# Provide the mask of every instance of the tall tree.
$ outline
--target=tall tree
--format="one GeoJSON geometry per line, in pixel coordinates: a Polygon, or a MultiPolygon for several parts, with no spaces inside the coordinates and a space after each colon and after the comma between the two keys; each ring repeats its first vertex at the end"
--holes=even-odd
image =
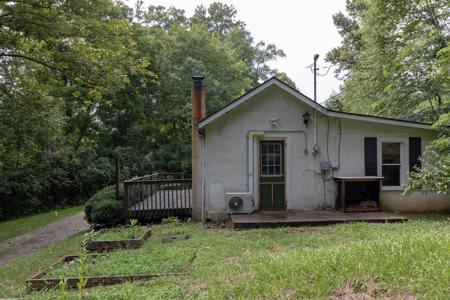
{"type": "Polygon", "coordinates": [[[337,76],[346,80],[342,96],[344,109],[389,116],[420,120],[436,121],[443,107],[443,99],[448,91],[447,81],[444,74],[438,71],[442,68],[440,56],[448,45],[448,21],[450,10],[446,2],[441,0],[419,1],[347,0],[347,15],[340,13],[334,15],[334,22],[343,38],[342,44],[328,53],[327,60],[337,65],[337,76]]]}
{"type": "Polygon", "coordinates": [[[340,94],[333,99],[333,105],[344,110],[381,115],[413,120],[432,122],[440,132],[439,138],[428,147],[423,157],[423,168],[412,174],[406,191],[411,191],[420,186],[426,187],[436,191],[449,193],[448,176],[440,176],[448,173],[447,168],[450,152],[449,128],[450,124],[450,70],[449,47],[450,25],[448,21],[450,17],[450,7],[445,0],[412,0],[398,1],[376,0],[347,0],[347,14],[339,13],[334,16],[334,21],[343,39],[341,45],[327,53],[327,60],[337,65],[337,76],[344,79],[345,84],[340,94]]]}
{"type": "Polygon", "coordinates": [[[92,129],[97,122],[95,115],[107,95],[122,89],[129,83],[128,74],[130,69],[139,72],[145,70],[148,64],[146,59],[134,56],[135,44],[131,37],[128,21],[124,18],[129,11],[125,5],[107,0],[95,1],[49,1],[45,0],[23,1],[0,1],[0,126],[2,133],[0,140],[0,218],[6,218],[73,201],[80,196],[86,197],[100,187],[110,181],[111,171],[97,155],[93,149],[92,129]],[[82,154],[90,152],[95,155],[82,154]]]}
{"type": "Polygon", "coordinates": [[[152,92],[151,101],[144,100],[146,119],[151,121],[146,127],[146,152],[142,154],[149,165],[156,169],[179,171],[190,171],[190,90],[192,82],[191,78],[193,74],[200,73],[206,76],[205,83],[207,87],[207,112],[216,110],[254,86],[257,82],[277,73],[266,64],[270,61],[285,54],[273,45],[262,42],[255,44],[251,35],[246,29],[244,23],[236,18],[236,8],[220,3],[213,3],[207,8],[199,6],[192,17],[186,17],[184,11],[171,7],[151,6],[145,11],[141,5],[136,12],[135,36],[143,55],[154,58],[151,65],[152,71],[158,75],[159,83],[152,92]]]}
{"type": "MultiPolygon", "coordinates": [[[[199,73],[206,75],[208,113],[214,111],[248,90],[258,82],[278,73],[267,64],[285,54],[274,45],[255,41],[242,21],[237,19],[235,7],[215,2],[207,7],[198,7],[193,16],[186,16],[185,12],[174,7],[152,6],[144,8],[143,1],[138,1],[134,10],[120,1],[110,0],[12,0],[0,2],[0,129],[3,134],[0,138],[0,219],[12,217],[57,205],[62,205],[85,199],[97,190],[112,181],[113,171],[112,157],[118,155],[122,161],[121,173],[124,178],[157,170],[189,172],[190,168],[190,91],[192,74],[199,73]]],[[[287,74],[277,74],[287,80],[287,74]]]]}

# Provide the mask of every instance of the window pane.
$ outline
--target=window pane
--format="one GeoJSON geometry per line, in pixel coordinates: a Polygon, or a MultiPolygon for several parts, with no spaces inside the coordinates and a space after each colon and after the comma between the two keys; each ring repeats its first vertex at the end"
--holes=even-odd
{"type": "Polygon", "coordinates": [[[267,155],[263,155],[262,158],[262,165],[268,165],[268,159],[267,155]]]}
{"type": "Polygon", "coordinates": [[[280,155],[276,155],[275,158],[275,163],[274,161],[275,165],[279,165],[277,166],[281,165],[281,160],[280,155]]]}
{"type": "Polygon", "coordinates": [[[282,174],[283,155],[282,150],[283,149],[282,144],[278,143],[267,143],[261,143],[261,175],[278,175],[282,174]]]}
{"type": "Polygon", "coordinates": [[[275,174],[277,175],[281,174],[281,166],[275,166],[275,174]]]}
{"type": "Polygon", "coordinates": [[[262,166],[262,175],[267,175],[268,173],[268,167],[266,166],[262,166]]]}
{"type": "Polygon", "coordinates": [[[281,145],[280,144],[276,144],[275,146],[274,144],[274,153],[276,154],[280,154],[280,149],[281,145]]]}
{"type": "Polygon", "coordinates": [[[384,177],[383,182],[383,186],[400,186],[400,166],[396,165],[384,165],[386,166],[382,166],[382,176],[384,177]]]}
{"type": "Polygon", "coordinates": [[[385,164],[400,164],[400,143],[382,143],[382,163],[385,164]]]}

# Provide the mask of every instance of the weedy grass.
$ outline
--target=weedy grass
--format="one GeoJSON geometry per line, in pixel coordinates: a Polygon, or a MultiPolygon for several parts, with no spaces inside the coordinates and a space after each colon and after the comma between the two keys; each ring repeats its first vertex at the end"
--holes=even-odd
{"type": "Polygon", "coordinates": [[[30,231],[37,228],[48,224],[53,222],[75,214],[79,212],[83,211],[83,205],[79,205],[81,206],[76,206],[62,209],[54,210],[48,212],[35,215],[28,216],[10,221],[0,222],[0,242],[7,240],[30,231]]]}
{"type": "MultiPolygon", "coordinates": [[[[129,282],[119,285],[90,288],[84,291],[84,299],[94,300],[117,299],[143,300],[160,299],[183,299],[184,291],[184,287],[182,281],[179,277],[165,277],[145,282],[129,282]]],[[[38,293],[31,294],[32,299],[39,300],[61,300],[60,293],[56,291],[45,291],[38,293]]],[[[64,299],[74,300],[79,299],[77,292],[69,291],[64,299]]]]}
{"type": "Polygon", "coordinates": [[[39,250],[29,255],[20,258],[4,266],[0,267],[0,298],[20,297],[26,294],[26,290],[25,281],[35,274],[44,270],[59,258],[65,255],[78,254],[80,250],[80,245],[83,238],[83,233],[80,233],[65,240],[39,250]]]}
{"type": "MultiPolygon", "coordinates": [[[[193,249],[180,246],[180,244],[167,247],[161,247],[153,243],[147,243],[144,247],[137,249],[118,250],[109,254],[97,255],[89,255],[86,276],[104,276],[121,275],[144,274],[178,272],[183,272],[193,254],[193,249]]],[[[76,277],[78,268],[80,264],[80,260],[75,260],[68,263],[62,264],[51,269],[45,274],[44,278],[53,278],[76,277]]]]}
{"type": "MultiPolygon", "coordinates": [[[[241,231],[223,230],[205,230],[197,223],[185,225],[192,234],[190,239],[164,245],[161,240],[167,225],[152,226],[152,235],[144,248],[130,251],[142,251],[133,262],[117,259],[111,259],[111,268],[145,268],[145,263],[153,263],[146,256],[158,261],[162,269],[168,266],[162,261],[175,255],[183,255],[196,251],[197,257],[193,264],[189,275],[182,277],[166,277],[148,282],[135,282],[114,286],[89,289],[85,291],[86,299],[182,299],[325,299],[337,294],[349,298],[360,295],[378,298],[395,297],[400,299],[410,296],[422,299],[450,299],[450,220],[449,216],[408,216],[412,219],[408,223],[386,224],[352,223],[323,227],[262,229],[241,231]]],[[[56,290],[35,293],[30,296],[43,299],[57,298],[60,293],[56,290]]],[[[77,299],[77,291],[68,291],[68,298],[77,299]]]]}
{"type": "Polygon", "coordinates": [[[163,236],[170,236],[186,234],[188,235],[190,234],[190,230],[185,223],[181,222],[178,218],[174,217],[169,217],[167,218],[162,220],[162,224],[164,225],[162,229],[162,232],[163,236]]]}
{"type": "Polygon", "coordinates": [[[141,237],[147,229],[149,228],[140,226],[133,230],[129,229],[131,228],[126,228],[108,229],[95,234],[93,238],[93,240],[99,241],[112,240],[119,240],[138,239],[141,237]]]}

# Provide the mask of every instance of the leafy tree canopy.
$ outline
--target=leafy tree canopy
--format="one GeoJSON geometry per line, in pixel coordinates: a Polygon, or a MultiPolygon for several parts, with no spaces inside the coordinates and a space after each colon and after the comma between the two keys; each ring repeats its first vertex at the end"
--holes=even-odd
{"type": "Polygon", "coordinates": [[[448,176],[439,176],[448,173],[447,169],[450,152],[449,128],[450,124],[450,49],[448,44],[450,31],[450,7],[447,1],[439,0],[406,0],[398,1],[376,0],[347,0],[346,13],[338,13],[333,16],[333,20],[342,38],[342,43],[327,54],[327,60],[336,65],[336,77],[344,79],[342,91],[333,97],[329,104],[341,110],[372,114],[433,123],[439,131],[439,138],[428,147],[422,159],[424,167],[412,175],[407,191],[409,192],[420,186],[428,187],[432,190],[448,193],[448,176]]]}
{"type": "Polygon", "coordinates": [[[208,111],[216,110],[263,80],[279,73],[267,63],[286,55],[274,45],[261,41],[256,42],[242,21],[237,19],[235,7],[217,2],[207,7],[199,6],[192,16],[187,16],[184,11],[173,7],[154,6],[144,7],[142,0],[132,9],[120,1],[106,0],[26,0],[0,1],[0,163],[0,220],[59,205],[81,201],[113,180],[113,156],[119,156],[122,164],[121,174],[124,178],[157,170],[189,172],[190,168],[190,103],[191,75],[200,73],[206,76],[208,111]]]}

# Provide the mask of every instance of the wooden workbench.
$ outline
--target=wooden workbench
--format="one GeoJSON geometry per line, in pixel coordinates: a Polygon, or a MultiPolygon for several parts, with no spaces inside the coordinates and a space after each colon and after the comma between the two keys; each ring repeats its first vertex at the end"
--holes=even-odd
{"type": "Polygon", "coordinates": [[[333,177],[337,184],[336,205],[336,210],[347,211],[378,211],[380,207],[380,191],[382,183],[383,177],[375,176],[347,176],[343,177],[333,177]],[[367,194],[371,192],[370,199],[378,203],[377,207],[365,208],[348,208],[350,200],[347,191],[346,186],[353,183],[362,184],[369,183],[368,188],[372,182],[375,185],[370,187],[370,191],[368,189],[361,193],[360,197],[362,202],[368,198],[367,194]]]}

